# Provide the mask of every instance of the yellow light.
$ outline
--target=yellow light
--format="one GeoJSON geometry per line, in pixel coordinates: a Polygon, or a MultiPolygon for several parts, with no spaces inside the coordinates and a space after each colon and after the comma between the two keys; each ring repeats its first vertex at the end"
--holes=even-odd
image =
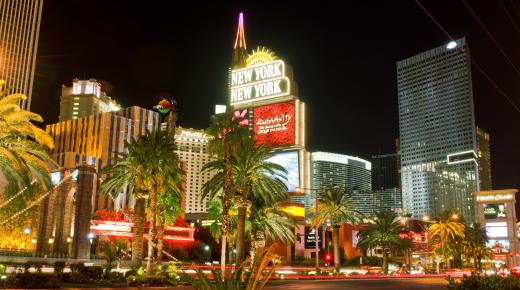
{"type": "Polygon", "coordinates": [[[294,217],[304,217],[305,215],[305,209],[303,205],[298,205],[293,204],[285,206],[280,210],[294,217]]]}
{"type": "Polygon", "coordinates": [[[54,239],[53,238],[49,238],[48,243],[50,244],[54,243],[54,239]]]}
{"type": "Polygon", "coordinates": [[[67,238],[67,243],[68,243],[72,242],[72,238],[70,237],[67,238]]]}
{"type": "Polygon", "coordinates": [[[424,216],[423,219],[424,221],[428,221],[429,219],[429,217],[428,216],[424,216]]]}
{"type": "Polygon", "coordinates": [[[275,61],[277,58],[274,52],[269,49],[265,47],[258,47],[256,51],[254,49],[252,52],[248,57],[246,60],[246,65],[249,67],[260,65],[275,61]]]}
{"type": "Polygon", "coordinates": [[[458,219],[458,214],[453,214],[452,217],[454,219],[458,219]]]}

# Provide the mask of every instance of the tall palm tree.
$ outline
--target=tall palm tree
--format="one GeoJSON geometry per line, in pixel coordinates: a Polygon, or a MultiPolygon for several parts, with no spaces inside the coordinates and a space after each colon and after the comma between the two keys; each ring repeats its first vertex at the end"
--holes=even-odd
{"type": "Polygon", "coordinates": [[[346,193],[344,188],[335,186],[336,187],[328,187],[317,193],[318,195],[318,214],[312,218],[312,226],[320,225],[329,220],[333,230],[333,235],[334,261],[335,269],[339,270],[340,265],[339,236],[339,229],[341,224],[357,224],[363,216],[359,211],[355,210],[352,204],[351,196],[346,193]]]}
{"type": "MultiPolygon", "coordinates": [[[[225,113],[212,116],[210,127],[206,130],[210,137],[209,146],[209,152],[217,160],[207,163],[202,169],[203,172],[215,172],[214,177],[204,184],[201,193],[201,200],[208,195],[212,197],[223,192],[224,197],[223,202],[222,218],[221,257],[221,270],[225,272],[227,242],[230,226],[230,217],[229,212],[232,195],[231,181],[232,161],[232,155],[235,154],[237,146],[247,135],[247,128],[244,128],[239,125],[241,120],[235,118],[232,112],[225,113]]],[[[226,273],[226,277],[230,273],[226,273]]]]}
{"type": "Polygon", "coordinates": [[[15,94],[7,95],[7,91],[4,87],[5,82],[0,79],[0,170],[6,179],[9,185],[16,189],[30,185],[33,179],[37,181],[42,189],[47,189],[51,187],[50,170],[49,166],[57,165],[49,155],[48,150],[54,148],[54,144],[52,138],[43,130],[35,126],[32,122],[43,122],[42,116],[20,108],[19,103],[27,98],[24,94],[15,94]]]}
{"type": "Polygon", "coordinates": [[[373,222],[361,228],[358,234],[359,241],[357,247],[364,250],[371,249],[377,247],[381,247],[383,251],[383,270],[385,274],[388,273],[388,251],[399,248],[401,249],[411,245],[408,240],[405,240],[399,237],[399,233],[406,231],[406,227],[402,225],[396,213],[392,211],[380,211],[375,214],[373,222]]]}
{"type": "MultiPolygon", "coordinates": [[[[162,252],[164,245],[164,229],[166,225],[174,224],[178,216],[182,213],[182,209],[179,200],[176,195],[170,193],[166,193],[158,196],[157,203],[158,203],[157,207],[158,211],[157,218],[158,223],[157,228],[157,258],[156,260],[158,265],[161,265],[162,259],[162,252]]],[[[182,181],[182,175],[181,178],[182,181]]]]}
{"type": "Polygon", "coordinates": [[[491,249],[486,246],[487,238],[487,234],[485,229],[480,223],[476,223],[471,226],[465,228],[465,238],[463,244],[469,256],[473,257],[474,262],[474,266],[477,271],[482,271],[482,259],[491,257],[492,253],[491,249]]]}
{"type": "MultiPolygon", "coordinates": [[[[245,225],[247,209],[253,200],[258,200],[263,201],[255,204],[269,207],[280,201],[287,201],[287,189],[285,182],[287,179],[287,171],[283,166],[269,161],[273,155],[273,151],[262,145],[258,145],[251,139],[244,139],[238,146],[237,152],[233,157],[233,161],[231,177],[232,183],[235,193],[234,203],[238,210],[237,231],[237,265],[240,265],[244,259],[245,253],[245,225]]],[[[254,208],[254,210],[262,210],[262,208],[254,208]]]]}
{"type": "Polygon", "coordinates": [[[254,260],[258,248],[265,247],[265,240],[268,238],[274,241],[279,241],[283,243],[288,242],[294,243],[295,239],[294,229],[295,225],[295,220],[288,214],[281,210],[282,206],[286,199],[280,199],[280,201],[275,203],[270,206],[266,206],[265,202],[259,199],[253,200],[251,213],[249,218],[251,227],[250,233],[251,237],[251,249],[250,247],[251,260],[254,260]]]}
{"type": "Polygon", "coordinates": [[[447,248],[448,244],[456,239],[465,239],[465,224],[457,213],[450,211],[444,211],[435,222],[428,227],[428,235],[432,244],[439,249],[443,258],[447,261],[447,248]]]}
{"type": "Polygon", "coordinates": [[[115,163],[103,169],[101,172],[110,176],[101,184],[101,192],[107,194],[118,193],[126,189],[128,194],[136,194],[136,203],[134,209],[133,228],[132,261],[140,264],[142,260],[142,253],[144,226],[145,206],[147,197],[149,198],[150,210],[148,245],[147,275],[152,276],[153,258],[155,239],[155,232],[157,208],[157,195],[169,192],[177,195],[176,198],[180,199],[181,186],[178,182],[179,166],[173,140],[168,133],[160,131],[147,132],[145,134],[126,143],[128,153],[119,154],[115,163]]]}

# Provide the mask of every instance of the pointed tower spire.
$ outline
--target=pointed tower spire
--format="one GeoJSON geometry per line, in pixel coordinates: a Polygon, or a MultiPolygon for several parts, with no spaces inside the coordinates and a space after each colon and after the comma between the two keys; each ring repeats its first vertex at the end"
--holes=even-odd
{"type": "Polygon", "coordinates": [[[236,37],[233,49],[231,67],[233,69],[244,67],[246,66],[247,50],[246,42],[245,38],[244,21],[244,16],[242,12],[240,12],[236,37]]]}

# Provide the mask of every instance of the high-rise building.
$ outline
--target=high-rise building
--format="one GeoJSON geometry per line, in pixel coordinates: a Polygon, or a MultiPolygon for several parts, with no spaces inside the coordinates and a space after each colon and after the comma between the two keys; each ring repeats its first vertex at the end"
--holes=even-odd
{"type": "Polygon", "coordinates": [[[372,188],[377,190],[387,188],[398,188],[398,181],[399,177],[398,172],[398,158],[397,154],[386,154],[382,155],[376,155],[372,156],[371,160],[372,166],[372,188]]]}
{"type": "Polygon", "coordinates": [[[476,150],[477,152],[472,86],[469,52],[465,37],[446,44],[397,62],[397,72],[399,107],[401,167],[403,205],[405,213],[412,213],[413,217],[438,216],[443,210],[458,210],[469,221],[475,221],[475,204],[473,192],[478,191],[478,176],[476,168],[476,150]]]}
{"type": "MultiPolygon", "coordinates": [[[[369,161],[356,157],[340,154],[324,152],[313,152],[311,155],[311,186],[314,190],[334,186],[339,186],[344,188],[347,194],[352,195],[352,201],[356,209],[364,213],[372,213],[374,209],[379,207],[379,201],[375,199],[371,191],[371,164],[369,161]]],[[[308,214],[308,209],[314,206],[316,191],[311,191],[306,201],[306,209],[308,214]]]]}
{"type": "Polygon", "coordinates": [[[118,111],[122,108],[102,90],[101,83],[94,79],[84,80],[74,79],[71,87],[63,85],[60,103],[60,110],[59,121],[63,121],[87,117],[97,113],[118,111]]]}
{"type": "MultiPolygon", "coordinates": [[[[83,164],[92,165],[97,171],[113,162],[116,158],[116,154],[126,152],[125,142],[145,133],[146,130],[157,130],[159,126],[159,113],[134,106],[115,112],[107,112],[94,114],[89,116],[60,122],[46,126],[46,131],[54,138],[55,147],[52,152],[53,159],[62,167],[69,169],[83,164]]],[[[114,208],[113,204],[108,196],[99,195],[96,190],[94,210],[114,208]]],[[[125,208],[130,206],[132,201],[124,193],[120,193],[116,200],[118,204],[116,208],[125,208]]]]}
{"type": "Polygon", "coordinates": [[[478,168],[479,174],[480,190],[484,191],[493,189],[492,188],[491,160],[490,151],[490,135],[479,127],[477,127],[476,130],[477,154],[478,168]]]}
{"type": "Polygon", "coordinates": [[[203,166],[212,160],[208,150],[209,136],[202,130],[189,129],[178,127],[175,133],[175,142],[177,146],[177,152],[181,161],[185,163],[186,179],[185,210],[187,220],[202,219],[207,215],[209,197],[202,199],[200,194],[203,185],[214,176],[209,172],[200,172],[203,166]]]}
{"type": "Polygon", "coordinates": [[[30,106],[35,68],[43,0],[2,0],[0,3],[0,79],[5,80],[10,93],[20,93],[25,94],[28,98],[21,104],[23,108],[29,110],[30,106]]]}

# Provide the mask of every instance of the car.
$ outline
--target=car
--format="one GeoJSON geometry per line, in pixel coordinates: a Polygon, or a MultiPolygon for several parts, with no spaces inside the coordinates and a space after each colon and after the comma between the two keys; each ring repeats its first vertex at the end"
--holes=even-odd
{"type": "Polygon", "coordinates": [[[446,271],[446,275],[450,276],[451,277],[457,277],[457,278],[465,276],[469,276],[472,274],[473,270],[474,269],[452,269],[446,271]]]}
{"type": "Polygon", "coordinates": [[[511,267],[509,271],[511,275],[518,276],[516,277],[520,277],[520,267],[516,266],[518,267],[511,267]]]}

